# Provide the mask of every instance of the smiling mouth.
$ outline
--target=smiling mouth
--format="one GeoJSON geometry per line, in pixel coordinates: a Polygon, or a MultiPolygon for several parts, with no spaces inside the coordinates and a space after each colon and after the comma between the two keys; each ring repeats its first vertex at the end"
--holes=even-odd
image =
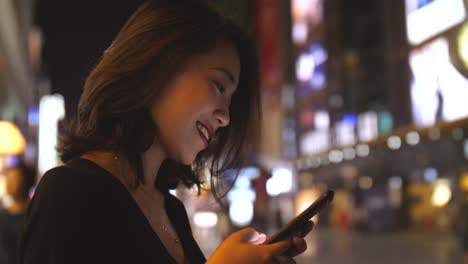
{"type": "Polygon", "coordinates": [[[207,127],[203,124],[201,122],[197,122],[196,126],[197,126],[198,131],[205,144],[205,147],[207,147],[211,141],[212,137],[211,137],[207,127]]]}

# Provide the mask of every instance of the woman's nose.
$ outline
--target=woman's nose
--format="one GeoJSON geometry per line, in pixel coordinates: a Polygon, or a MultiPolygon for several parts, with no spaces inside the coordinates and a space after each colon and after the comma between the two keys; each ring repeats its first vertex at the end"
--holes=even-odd
{"type": "Polygon", "coordinates": [[[225,126],[229,125],[230,121],[230,116],[229,111],[226,107],[225,109],[217,109],[214,114],[216,120],[218,125],[221,127],[225,127],[225,126]]]}

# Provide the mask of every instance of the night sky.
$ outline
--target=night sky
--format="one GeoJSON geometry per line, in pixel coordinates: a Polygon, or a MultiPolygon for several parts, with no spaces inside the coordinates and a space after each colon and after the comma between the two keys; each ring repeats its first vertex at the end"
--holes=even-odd
{"type": "Polygon", "coordinates": [[[67,118],[73,117],[76,113],[77,103],[83,87],[85,78],[96,63],[103,51],[108,47],[115,36],[128,18],[144,0],[86,0],[74,1],[52,0],[37,0],[34,17],[35,24],[42,29],[44,41],[43,52],[43,64],[44,72],[51,81],[52,93],[60,93],[65,97],[67,118]]]}

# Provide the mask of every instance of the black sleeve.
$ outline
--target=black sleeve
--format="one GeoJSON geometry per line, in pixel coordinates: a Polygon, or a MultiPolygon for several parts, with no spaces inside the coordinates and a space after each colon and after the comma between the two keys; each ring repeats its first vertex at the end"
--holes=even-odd
{"type": "Polygon", "coordinates": [[[68,168],[62,167],[51,170],[43,176],[28,211],[25,228],[20,245],[20,264],[44,263],[53,264],[66,263],[70,264],[95,263],[108,263],[110,241],[109,222],[106,218],[105,208],[102,208],[102,190],[92,185],[86,177],[81,177],[68,168]]]}

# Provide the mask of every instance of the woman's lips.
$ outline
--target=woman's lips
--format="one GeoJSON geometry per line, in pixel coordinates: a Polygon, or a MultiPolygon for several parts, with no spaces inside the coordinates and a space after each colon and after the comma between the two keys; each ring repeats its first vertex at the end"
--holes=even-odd
{"type": "Polygon", "coordinates": [[[210,130],[202,123],[197,121],[197,125],[196,123],[197,129],[205,147],[206,148],[211,140],[210,130]]]}

